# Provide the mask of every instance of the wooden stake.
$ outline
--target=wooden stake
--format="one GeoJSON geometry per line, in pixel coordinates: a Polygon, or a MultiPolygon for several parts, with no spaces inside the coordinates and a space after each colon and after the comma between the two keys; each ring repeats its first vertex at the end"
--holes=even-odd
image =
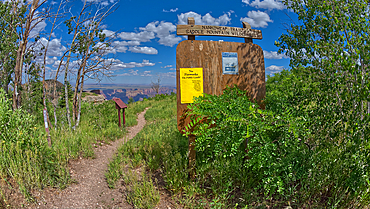
{"type": "Polygon", "coordinates": [[[118,126],[121,127],[121,121],[120,108],[118,108],[118,117],[119,121],[118,126]]]}
{"type": "MultiPolygon", "coordinates": [[[[246,22],[242,22],[243,26],[243,28],[246,28],[251,29],[251,28],[250,24],[246,22]]],[[[243,38],[245,39],[245,43],[253,43],[253,39],[251,38],[243,38]]]]}
{"type": "Polygon", "coordinates": [[[125,108],[123,108],[123,126],[125,126],[125,108]]]}
{"type": "MultiPolygon", "coordinates": [[[[188,17],[188,25],[191,25],[192,27],[196,24],[195,23],[194,17],[188,17]]],[[[195,35],[188,35],[188,40],[195,40],[195,35]]]]}

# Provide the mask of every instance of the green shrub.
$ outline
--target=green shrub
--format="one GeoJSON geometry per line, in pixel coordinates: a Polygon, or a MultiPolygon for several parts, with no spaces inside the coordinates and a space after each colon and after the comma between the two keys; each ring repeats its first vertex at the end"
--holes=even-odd
{"type": "Polygon", "coordinates": [[[53,151],[48,147],[46,138],[40,128],[36,127],[34,117],[22,109],[12,110],[11,107],[10,101],[8,101],[2,89],[0,91],[0,178],[13,178],[18,184],[21,191],[30,200],[29,189],[36,188],[42,188],[46,186],[61,186],[68,183],[69,175],[66,169],[66,161],[59,161],[53,151]]]}
{"type": "MultiPolygon", "coordinates": [[[[135,167],[145,166],[148,172],[160,172],[168,190],[172,192],[175,198],[183,207],[194,208],[201,208],[208,207],[215,208],[250,207],[267,207],[281,208],[290,205],[298,208],[305,207],[318,208],[316,207],[346,208],[352,206],[360,208],[368,205],[368,152],[369,146],[358,147],[356,143],[337,144],[329,140],[324,140],[320,143],[312,143],[309,139],[319,141],[315,133],[306,129],[310,119],[307,115],[301,113],[295,106],[299,101],[293,101],[288,105],[283,101],[290,98],[281,97],[280,103],[273,103],[275,108],[284,107],[278,111],[274,110],[272,103],[268,103],[266,110],[259,109],[257,104],[251,103],[245,93],[236,88],[225,89],[224,94],[219,96],[206,95],[198,99],[190,106],[189,116],[193,117],[193,125],[202,119],[203,123],[196,125],[193,134],[197,135],[196,142],[196,179],[188,179],[188,139],[180,134],[177,129],[176,110],[176,100],[168,96],[161,100],[154,101],[145,116],[149,123],[131,140],[120,147],[117,155],[111,163],[107,177],[113,185],[120,178],[126,178],[122,168],[128,165],[135,167]]],[[[310,102],[305,110],[315,109],[315,105],[310,102]]],[[[267,102],[275,101],[268,97],[267,102]]]]}
{"type": "MultiPolygon", "coordinates": [[[[309,177],[299,188],[304,188],[302,192],[306,194],[310,194],[307,200],[316,204],[321,205],[346,207],[353,204],[367,205],[369,198],[368,191],[369,183],[369,160],[368,137],[369,133],[368,122],[370,118],[368,114],[363,114],[363,118],[357,117],[353,108],[354,101],[348,100],[343,101],[342,106],[337,104],[337,96],[333,92],[334,99],[326,96],[322,97],[318,92],[324,89],[319,86],[327,84],[318,82],[320,78],[313,76],[310,67],[305,68],[300,66],[290,71],[285,71],[278,73],[273,77],[269,77],[266,84],[267,93],[266,98],[267,104],[265,108],[283,117],[290,117],[290,125],[300,140],[304,142],[309,149],[311,156],[308,162],[310,165],[309,177]]],[[[326,94],[333,89],[330,88],[324,93],[326,94]]],[[[356,105],[357,112],[361,107],[356,105]]]]}

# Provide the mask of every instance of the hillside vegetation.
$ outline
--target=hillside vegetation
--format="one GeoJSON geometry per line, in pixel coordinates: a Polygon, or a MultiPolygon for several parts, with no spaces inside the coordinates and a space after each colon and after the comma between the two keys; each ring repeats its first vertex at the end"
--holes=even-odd
{"type": "MultiPolygon", "coordinates": [[[[54,187],[62,189],[68,186],[71,182],[68,166],[68,161],[72,159],[94,157],[93,147],[108,143],[122,137],[125,133],[125,128],[119,128],[117,112],[113,101],[108,101],[101,104],[83,103],[82,108],[83,116],[79,127],[74,130],[67,127],[66,123],[56,129],[50,127],[52,143],[52,147],[48,147],[44,125],[32,115],[21,109],[13,111],[9,100],[7,100],[4,92],[0,89],[0,179],[5,182],[5,187],[13,189],[20,189],[23,195],[30,201],[34,200],[30,190],[41,190],[46,187],[54,187]],[[15,181],[17,185],[10,185],[11,180],[15,181]]],[[[152,105],[152,100],[147,100],[130,104],[126,111],[126,126],[131,126],[136,125],[137,113],[141,112],[147,107],[152,105]]],[[[0,188],[0,205],[6,204],[7,200],[2,188],[0,188]]],[[[63,118],[61,111],[59,118],[63,118]]]]}
{"type": "MultiPolygon", "coordinates": [[[[282,0],[286,7],[298,15],[298,22],[290,25],[286,34],[282,34],[275,44],[283,54],[290,57],[290,69],[267,77],[264,109],[246,97],[247,93],[235,87],[229,87],[219,96],[203,94],[190,105],[186,116],[192,119],[184,135],[177,130],[176,117],[176,95],[161,96],[130,104],[126,112],[127,126],[134,126],[137,114],[150,106],[145,116],[148,122],[144,129],[131,140],[120,147],[109,165],[106,175],[107,182],[112,189],[122,182],[127,190],[126,200],[136,208],[155,208],[160,200],[159,188],[166,188],[179,208],[370,208],[370,140],[370,47],[369,43],[370,23],[368,0],[342,0],[330,1],[308,0],[282,0]],[[188,139],[189,134],[196,135],[195,146],[196,151],[195,178],[189,178],[188,139]]],[[[7,77],[12,77],[15,91],[11,92],[9,79],[1,84],[0,99],[0,207],[8,207],[9,190],[20,190],[29,201],[35,201],[32,191],[51,187],[63,189],[72,183],[67,164],[71,159],[95,157],[93,148],[120,138],[125,134],[125,129],[117,126],[117,111],[112,101],[96,104],[81,102],[77,87],[73,93],[66,79],[63,87],[66,94],[54,103],[44,97],[39,67],[35,66],[29,67],[30,85],[21,87],[22,66],[19,62],[15,71],[9,71],[7,77]],[[42,111],[46,107],[54,112],[56,117],[50,117],[51,130],[52,148],[47,143],[42,111]]],[[[12,11],[14,5],[5,2],[4,11],[12,11]]],[[[23,17],[28,9],[22,5],[19,16],[23,17]]],[[[9,52],[15,54],[17,41],[9,52]]],[[[82,85],[84,80],[83,76],[75,79],[82,85]]],[[[65,22],[70,28],[72,19],[65,22]]],[[[13,66],[13,61],[3,66],[13,66]]],[[[23,25],[20,17],[18,25],[23,25]]]]}
{"type": "Polygon", "coordinates": [[[164,186],[173,196],[179,207],[192,208],[263,208],[267,207],[280,208],[286,207],[299,208],[365,208],[369,205],[368,187],[368,146],[359,147],[360,151],[352,149],[354,144],[343,144],[317,136],[307,128],[303,128],[310,119],[296,116],[298,112],[286,102],[285,106],[288,110],[277,108],[276,94],[286,87],[286,80],[294,79],[294,72],[284,71],[274,77],[270,77],[267,84],[268,91],[266,111],[260,109],[246,97],[246,93],[236,88],[227,88],[222,96],[205,95],[199,98],[189,107],[191,111],[189,115],[194,118],[195,124],[201,118],[206,118],[208,122],[195,125],[192,134],[196,134],[196,175],[194,179],[189,178],[188,157],[188,138],[178,132],[177,127],[175,97],[169,97],[152,106],[147,112],[145,116],[149,122],[137,136],[119,148],[116,157],[111,161],[106,177],[111,188],[116,187],[118,180],[128,188],[127,201],[139,208],[154,208],[159,201],[158,188],[164,186]]]}
{"type": "MultiPolygon", "coordinates": [[[[279,52],[289,56],[291,69],[267,77],[266,86],[265,111],[249,100],[244,92],[235,87],[226,89],[221,96],[208,95],[198,98],[189,107],[188,115],[192,120],[185,137],[176,130],[175,114],[166,118],[147,116],[156,120],[144,128],[143,132],[129,143],[125,144],[112,162],[107,177],[113,188],[120,177],[130,189],[126,199],[139,208],[151,208],[156,205],[158,198],[154,185],[163,178],[166,187],[173,195],[180,207],[195,208],[369,208],[370,202],[369,187],[370,137],[370,52],[368,35],[370,32],[369,1],[351,1],[283,0],[284,4],[299,16],[296,24],[291,24],[286,34],[282,34],[275,44],[280,48],[279,52]],[[196,135],[196,174],[194,179],[188,179],[187,136],[191,134],[196,135]],[[135,179],[129,170],[139,167],[145,169],[154,180],[149,185],[135,179]],[[147,191],[152,188],[151,192],[146,195],[141,191],[147,191]]],[[[164,108],[175,108],[174,100],[171,107],[167,102],[160,106],[154,107],[150,110],[157,113],[164,108]]]]}

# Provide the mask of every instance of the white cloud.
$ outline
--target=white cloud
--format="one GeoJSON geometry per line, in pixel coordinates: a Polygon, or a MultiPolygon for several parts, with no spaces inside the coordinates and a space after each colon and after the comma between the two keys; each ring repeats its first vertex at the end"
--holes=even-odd
{"type": "MultiPolygon", "coordinates": [[[[55,60],[54,64],[52,66],[56,69],[59,65],[61,62],[60,60],[55,60]]],[[[66,64],[66,61],[63,61],[61,65],[62,65],[62,66],[66,64]]]]}
{"type": "Polygon", "coordinates": [[[115,41],[112,43],[112,47],[114,51],[114,55],[117,52],[125,52],[129,49],[125,46],[127,46],[126,42],[115,41]]]}
{"type": "Polygon", "coordinates": [[[159,75],[160,77],[175,78],[176,76],[176,72],[168,72],[166,73],[160,73],[159,75]]]}
{"type": "Polygon", "coordinates": [[[126,52],[126,50],[129,49],[125,46],[136,46],[140,45],[140,42],[138,41],[115,41],[112,43],[112,47],[118,52],[126,52]]]}
{"type": "Polygon", "coordinates": [[[130,74],[134,76],[138,75],[138,70],[135,70],[131,69],[130,71],[129,69],[130,74]]]}
{"type": "Polygon", "coordinates": [[[150,66],[154,66],[155,64],[156,63],[152,63],[148,60],[146,60],[144,59],[141,63],[133,62],[125,63],[118,59],[114,59],[112,58],[107,60],[113,63],[112,64],[111,70],[121,70],[127,68],[144,67],[150,66]]]}
{"type": "MultiPolygon", "coordinates": [[[[40,22],[36,25],[34,27],[30,32],[29,36],[30,38],[34,38],[39,35],[39,33],[43,31],[45,29],[46,25],[47,25],[45,21],[42,21],[40,22]]],[[[33,24],[35,24],[33,21],[32,26],[33,28],[33,24]]]]}
{"type": "Polygon", "coordinates": [[[82,2],[86,2],[85,1],[89,3],[93,3],[102,5],[103,6],[107,6],[111,3],[113,3],[116,1],[114,0],[108,0],[110,1],[104,0],[82,0],[82,2]]]}
{"type": "Polygon", "coordinates": [[[150,41],[150,40],[155,38],[155,34],[152,32],[147,31],[143,31],[138,33],[130,32],[122,32],[118,34],[118,37],[122,39],[123,40],[137,41],[142,42],[146,42],[150,41]]]}
{"type": "Polygon", "coordinates": [[[290,58],[288,57],[284,54],[278,54],[278,52],[276,51],[265,51],[264,49],[263,54],[264,52],[264,58],[269,59],[277,59],[290,58]]]}
{"type": "MultiPolygon", "coordinates": [[[[108,45],[107,47],[106,43],[98,42],[95,46],[94,48],[99,50],[99,52],[104,54],[105,55],[112,53],[115,54],[117,51],[117,49],[113,48],[115,47],[108,45]]],[[[123,52],[124,52],[128,49],[126,48],[123,52]]]]}
{"type": "MultiPolygon", "coordinates": [[[[66,47],[62,45],[60,40],[58,39],[52,39],[49,43],[47,54],[47,56],[51,56],[53,57],[58,56],[62,56],[64,52],[66,49],[66,47]]],[[[37,43],[35,44],[34,49],[37,52],[42,53],[45,51],[42,48],[47,46],[48,41],[47,39],[43,37],[44,38],[39,39],[37,43]]]]}
{"type": "Polygon", "coordinates": [[[170,22],[166,22],[162,21],[159,24],[159,21],[149,23],[146,27],[140,27],[140,29],[144,32],[150,32],[155,33],[157,38],[159,38],[159,39],[158,43],[167,46],[172,46],[179,43],[182,39],[181,37],[177,37],[173,34],[170,33],[177,31],[176,30],[176,26],[170,22]]]}
{"type": "Polygon", "coordinates": [[[167,65],[163,67],[160,68],[170,68],[167,70],[173,71],[171,70],[175,70],[177,69],[172,66],[174,65],[167,65]]]}
{"type": "MultiPolygon", "coordinates": [[[[55,59],[48,57],[46,57],[45,62],[46,60],[46,65],[53,65],[55,63],[55,59]]],[[[43,64],[44,62],[44,58],[43,56],[40,56],[36,57],[35,61],[38,63],[43,64]]]]}
{"type": "Polygon", "coordinates": [[[267,74],[272,75],[276,73],[281,72],[284,68],[284,66],[280,66],[272,65],[270,66],[265,69],[267,72],[267,74]]]}
{"type": "Polygon", "coordinates": [[[105,29],[101,32],[107,36],[105,37],[114,38],[116,33],[113,31],[107,30],[105,29]]]}
{"type": "Polygon", "coordinates": [[[129,47],[129,51],[133,52],[134,53],[152,54],[158,54],[158,53],[157,49],[156,49],[152,47],[147,47],[131,46],[133,47],[129,47]]]}
{"type": "Polygon", "coordinates": [[[255,0],[252,2],[251,2],[248,0],[242,0],[242,2],[253,7],[258,8],[271,10],[275,9],[280,10],[282,10],[286,8],[284,4],[283,4],[281,0],[255,0]]]}
{"type": "Polygon", "coordinates": [[[174,12],[178,11],[178,8],[173,9],[167,10],[163,9],[163,12],[174,12]]]}
{"type": "Polygon", "coordinates": [[[116,74],[115,76],[119,77],[122,76],[132,76],[128,73],[123,73],[121,74],[116,74]]]}
{"type": "Polygon", "coordinates": [[[147,71],[139,72],[139,70],[135,70],[131,69],[129,71],[124,73],[118,74],[115,76],[152,76],[151,71],[147,71]]]}
{"type": "Polygon", "coordinates": [[[96,47],[100,49],[99,50],[105,54],[116,54],[117,52],[121,52],[125,53],[129,48],[127,47],[132,46],[136,46],[140,45],[140,42],[138,41],[114,41],[109,47],[105,46],[105,44],[100,42],[96,44],[96,47]]]}
{"type": "Polygon", "coordinates": [[[151,47],[139,47],[140,42],[148,42],[155,38],[159,38],[158,43],[162,45],[169,46],[173,46],[178,43],[183,39],[180,37],[178,37],[174,34],[170,34],[176,31],[176,27],[173,23],[169,22],[160,21],[155,21],[148,24],[144,27],[139,28],[140,32],[135,33],[133,32],[123,32],[118,34],[118,37],[123,40],[136,41],[138,42],[130,42],[135,44],[130,45],[136,47],[130,47],[129,50],[136,53],[157,54],[157,50],[151,47]]]}
{"type": "Polygon", "coordinates": [[[156,64],[154,63],[150,63],[150,61],[149,60],[145,60],[144,58],[143,62],[138,64],[139,63],[136,63],[136,67],[142,67],[149,66],[153,66],[156,64]]]}
{"type": "Polygon", "coordinates": [[[228,13],[221,16],[217,18],[212,17],[209,12],[203,16],[194,12],[191,11],[186,13],[180,13],[182,14],[178,15],[178,24],[187,24],[187,21],[188,17],[194,17],[195,23],[197,25],[217,25],[217,26],[221,25],[225,25],[229,24],[231,20],[230,16],[232,12],[228,12],[228,13]]]}
{"type": "Polygon", "coordinates": [[[249,11],[247,14],[248,17],[241,18],[240,20],[246,22],[248,22],[251,26],[252,27],[263,28],[267,27],[268,23],[269,22],[273,22],[270,18],[268,14],[264,12],[258,11],[249,11]]]}
{"type": "Polygon", "coordinates": [[[151,71],[144,71],[144,72],[139,75],[142,76],[153,76],[149,73],[151,73],[151,71]]]}
{"type": "Polygon", "coordinates": [[[173,34],[170,34],[170,35],[162,37],[158,42],[163,45],[172,47],[174,45],[179,43],[182,39],[181,37],[177,37],[173,34]]]}

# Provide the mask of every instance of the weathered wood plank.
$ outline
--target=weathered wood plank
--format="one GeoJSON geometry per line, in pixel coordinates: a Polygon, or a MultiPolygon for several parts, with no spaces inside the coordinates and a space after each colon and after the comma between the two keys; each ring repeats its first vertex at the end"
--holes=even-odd
{"type": "MultiPolygon", "coordinates": [[[[195,25],[195,21],[194,17],[188,17],[188,25],[195,25]]],[[[188,38],[188,40],[195,40],[195,36],[193,35],[189,35],[188,38]]]]}
{"type": "MultiPolygon", "coordinates": [[[[243,28],[246,28],[251,29],[251,27],[249,23],[247,22],[242,22],[243,26],[243,28]]],[[[253,39],[249,38],[243,38],[245,39],[245,43],[253,43],[253,39]]]]}
{"type": "Polygon", "coordinates": [[[252,43],[247,43],[227,42],[186,40],[178,44],[176,52],[177,90],[177,112],[178,128],[181,133],[184,130],[186,125],[190,122],[189,118],[181,117],[187,110],[187,104],[181,104],[180,68],[203,68],[203,87],[204,93],[216,95],[220,95],[226,87],[236,85],[243,90],[247,90],[249,96],[251,100],[261,103],[265,96],[265,71],[263,51],[261,47],[252,43]],[[239,70],[238,74],[233,75],[229,74],[223,74],[222,65],[222,52],[237,52],[239,70]]]}
{"type": "Polygon", "coordinates": [[[262,39],[262,34],[261,30],[258,30],[247,28],[228,27],[222,26],[197,25],[177,25],[177,35],[187,35],[208,36],[221,36],[236,37],[247,38],[258,39],[262,39]]]}

